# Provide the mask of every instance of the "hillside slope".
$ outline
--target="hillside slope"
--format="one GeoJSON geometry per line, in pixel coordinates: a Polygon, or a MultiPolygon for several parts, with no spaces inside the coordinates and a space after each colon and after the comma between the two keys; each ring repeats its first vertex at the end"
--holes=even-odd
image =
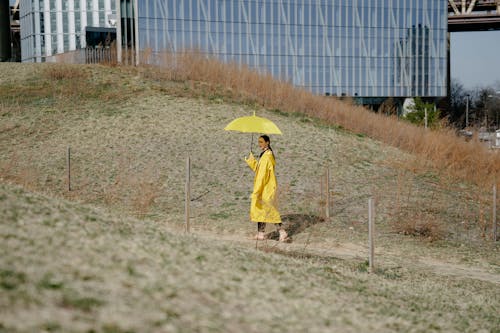
{"type": "Polygon", "coordinates": [[[248,104],[234,104],[217,95],[200,94],[191,82],[156,81],[145,76],[141,69],[92,66],[65,66],[17,64],[0,64],[0,200],[1,272],[0,328],[10,331],[56,330],[65,331],[262,331],[330,331],[337,326],[342,331],[462,331],[491,330],[500,325],[494,313],[499,304],[500,264],[497,245],[489,241],[491,204],[489,189],[480,189],[423,167],[413,156],[358,134],[301,115],[267,110],[248,104]],[[249,197],[253,178],[242,157],[249,152],[252,135],[222,131],[229,120],[254,113],[272,119],[285,134],[271,137],[277,160],[277,173],[280,190],[280,210],[294,243],[261,242],[256,252],[255,243],[245,240],[255,232],[255,225],[248,222],[249,197]],[[376,274],[366,274],[367,198],[376,198],[376,274]],[[184,181],[187,157],[192,158],[192,235],[184,235],[184,181]],[[325,168],[330,167],[332,204],[330,221],[324,221],[325,168]],[[66,151],[71,146],[72,190],[67,189],[66,151]]]}
{"type": "Polygon", "coordinates": [[[270,250],[262,252],[240,243],[224,241],[211,241],[195,235],[184,235],[167,231],[164,224],[117,216],[103,209],[29,193],[16,186],[1,184],[0,189],[0,213],[3,217],[0,226],[2,258],[0,262],[0,329],[10,332],[57,331],[66,332],[243,332],[331,332],[333,328],[344,332],[377,331],[463,331],[494,330],[499,324],[496,309],[500,295],[492,282],[474,281],[464,278],[439,276],[427,271],[398,266],[386,267],[377,274],[367,274],[363,263],[295,252],[281,255],[270,250]]]}
{"type": "MultiPolygon", "coordinates": [[[[413,232],[437,239],[445,237],[467,242],[475,241],[489,231],[491,206],[490,188],[476,188],[464,182],[448,181],[444,176],[421,167],[415,157],[359,134],[351,133],[302,115],[268,111],[250,105],[232,104],[212,95],[194,98],[185,97],[197,87],[188,82],[166,82],[147,79],[137,69],[82,66],[20,65],[2,64],[0,146],[2,177],[31,188],[91,203],[114,207],[118,210],[178,225],[183,224],[186,158],[190,157],[192,162],[193,228],[223,232],[248,234],[255,227],[246,223],[252,175],[242,158],[250,151],[251,135],[224,131],[224,126],[234,118],[252,114],[270,118],[282,129],[284,135],[270,137],[277,160],[277,174],[280,192],[280,209],[283,215],[324,215],[326,167],[330,168],[333,219],[327,228],[343,227],[366,230],[367,200],[373,196],[377,201],[377,219],[381,222],[379,230],[413,232]],[[67,147],[71,147],[72,191],[67,191],[66,169],[67,147]],[[409,220],[418,222],[417,226],[407,226],[409,220]]],[[[253,150],[257,150],[255,136],[253,150]]]]}

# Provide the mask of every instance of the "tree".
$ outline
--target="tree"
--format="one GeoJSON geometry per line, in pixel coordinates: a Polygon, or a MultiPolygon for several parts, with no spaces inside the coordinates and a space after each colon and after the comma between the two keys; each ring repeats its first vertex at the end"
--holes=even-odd
{"type": "Polygon", "coordinates": [[[449,122],[459,128],[463,127],[465,123],[465,117],[467,100],[467,96],[471,97],[471,93],[465,89],[462,83],[457,80],[452,80],[450,88],[450,104],[448,114],[448,118],[449,122]]]}
{"type": "Polygon", "coordinates": [[[480,110],[480,117],[479,121],[482,126],[489,127],[493,126],[498,127],[498,120],[500,112],[500,96],[496,94],[495,88],[487,87],[481,89],[478,94],[480,110]]]}
{"type": "Polygon", "coordinates": [[[425,115],[427,112],[427,126],[431,128],[435,128],[439,126],[440,114],[440,110],[435,107],[435,104],[431,103],[427,103],[423,101],[419,96],[414,99],[415,104],[410,108],[410,112],[402,118],[416,125],[425,126],[425,115]]]}
{"type": "Polygon", "coordinates": [[[495,92],[500,91],[500,81],[496,81],[493,86],[487,87],[479,87],[469,90],[465,89],[462,83],[457,80],[452,80],[450,88],[450,106],[447,115],[450,123],[459,128],[463,128],[465,124],[467,105],[467,99],[469,104],[469,111],[468,118],[470,126],[499,126],[500,110],[500,95],[495,92]]]}

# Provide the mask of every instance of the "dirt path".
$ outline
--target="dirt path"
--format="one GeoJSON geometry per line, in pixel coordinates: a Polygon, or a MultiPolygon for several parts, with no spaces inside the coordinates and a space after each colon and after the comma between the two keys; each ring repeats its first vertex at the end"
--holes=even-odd
{"type": "MultiPolygon", "coordinates": [[[[258,248],[270,250],[274,249],[278,252],[288,252],[296,255],[302,253],[306,256],[316,256],[322,258],[326,258],[331,257],[346,260],[365,261],[368,257],[368,249],[358,244],[349,242],[337,243],[329,247],[317,246],[313,244],[293,243],[282,243],[272,240],[259,241],[258,243],[254,240],[242,238],[237,235],[216,235],[212,233],[204,232],[196,232],[197,235],[214,240],[232,242],[258,248]]],[[[412,261],[412,267],[406,267],[420,270],[429,271],[435,274],[445,276],[451,276],[463,279],[472,279],[500,285],[500,274],[491,273],[481,268],[451,263],[444,261],[426,257],[422,257],[416,261],[412,261]]],[[[401,256],[394,253],[390,253],[381,248],[376,251],[376,265],[383,267],[398,265],[403,267],[405,260],[401,256]]]]}
{"type": "Polygon", "coordinates": [[[453,264],[431,258],[421,258],[417,264],[425,268],[431,269],[437,274],[447,276],[455,276],[461,278],[466,278],[488,282],[500,285],[500,275],[496,274],[490,273],[482,269],[475,267],[461,265],[457,264],[453,264]]]}

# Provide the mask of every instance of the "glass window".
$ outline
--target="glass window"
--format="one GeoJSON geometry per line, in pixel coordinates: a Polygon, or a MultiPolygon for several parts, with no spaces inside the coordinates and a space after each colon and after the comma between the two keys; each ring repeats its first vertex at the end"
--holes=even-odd
{"type": "Polygon", "coordinates": [[[199,5],[199,1],[191,0],[187,2],[189,2],[189,13],[188,18],[189,16],[192,20],[196,21],[201,19],[201,15],[199,5]]]}
{"type": "Polygon", "coordinates": [[[241,3],[237,2],[231,2],[232,10],[232,16],[234,21],[237,22],[242,22],[244,21],[243,18],[241,11],[241,3]]]}
{"type": "MultiPolygon", "coordinates": [[[[145,28],[145,21],[140,21],[141,38],[147,38],[141,30],[148,28],[157,48],[164,48],[168,43],[179,44],[183,42],[197,44],[205,50],[212,52],[221,51],[223,60],[232,59],[243,62],[253,67],[266,67],[272,74],[289,78],[295,83],[323,92],[327,89],[333,93],[346,93],[362,95],[372,93],[397,93],[396,85],[401,84],[402,75],[408,71],[412,74],[407,88],[426,94],[445,89],[443,78],[437,78],[435,73],[446,73],[446,4],[425,0],[426,4],[403,0],[393,0],[391,9],[386,1],[352,1],[348,0],[330,1],[273,1],[253,0],[227,1],[185,0],[181,2],[151,0],[140,3],[141,15],[145,15],[143,9],[149,4],[151,8],[148,13],[149,26],[145,28]],[[167,36],[160,32],[167,28],[172,40],[167,42],[167,36]],[[333,65],[338,69],[338,78],[332,75],[333,65]],[[164,21],[161,17],[176,18],[164,21]],[[319,14],[325,19],[323,26],[319,14]]],[[[52,22],[52,33],[55,33],[55,22],[52,22]]],[[[63,19],[66,27],[68,19],[65,15],[63,19]]],[[[92,14],[86,16],[92,22],[92,14]]],[[[75,15],[75,21],[81,19],[75,15]]]]}

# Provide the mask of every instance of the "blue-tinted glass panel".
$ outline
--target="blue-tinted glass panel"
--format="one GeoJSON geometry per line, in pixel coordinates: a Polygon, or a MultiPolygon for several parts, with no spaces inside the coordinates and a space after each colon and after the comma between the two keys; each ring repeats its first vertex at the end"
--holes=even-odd
{"type": "MultiPolygon", "coordinates": [[[[315,93],[357,94],[361,96],[403,96],[410,94],[432,96],[445,95],[447,6],[445,1],[421,0],[365,1],[331,0],[276,1],[256,0],[241,1],[189,0],[173,1],[149,0],[144,2],[140,1],[139,16],[140,39],[149,37],[149,44],[156,48],[153,52],[159,53],[168,45],[177,50],[192,46],[226,61],[234,60],[291,81],[296,85],[310,89],[315,93]],[[141,21],[147,16],[148,23],[141,21]]],[[[140,41],[141,48],[146,42],[140,41]]]]}

